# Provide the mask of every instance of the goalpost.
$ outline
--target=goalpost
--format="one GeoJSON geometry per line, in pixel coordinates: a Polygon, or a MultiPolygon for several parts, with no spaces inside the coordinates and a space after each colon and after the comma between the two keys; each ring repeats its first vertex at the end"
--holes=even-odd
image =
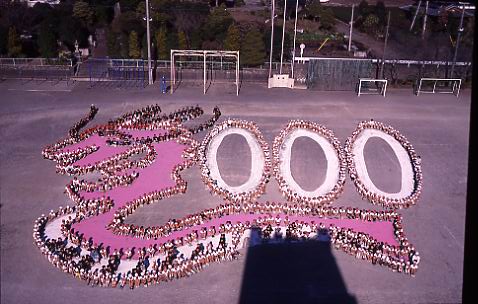
{"type": "Polygon", "coordinates": [[[386,93],[388,81],[389,80],[383,79],[360,78],[359,79],[358,89],[357,92],[357,96],[375,94],[382,95],[384,98],[386,93]]]}
{"type": "Polygon", "coordinates": [[[444,93],[453,94],[458,98],[460,90],[462,80],[459,78],[419,78],[419,79],[415,94],[418,96],[421,93],[444,93]]]}
{"type": "Polygon", "coordinates": [[[236,95],[240,94],[239,93],[239,51],[228,51],[206,50],[173,50],[172,48],[170,57],[171,63],[170,62],[171,70],[171,94],[173,94],[176,81],[175,56],[196,57],[202,57],[203,61],[203,94],[206,94],[207,66],[207,57],[218,57],[223,58],[223,57],[235,59],[235,73],[236,95]]]}

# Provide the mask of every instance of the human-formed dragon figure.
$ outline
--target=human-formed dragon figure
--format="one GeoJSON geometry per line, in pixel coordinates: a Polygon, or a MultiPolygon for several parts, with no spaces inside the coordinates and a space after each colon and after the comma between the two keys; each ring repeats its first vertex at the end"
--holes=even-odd
{"type": "Polygon", "coordinates": [[[159,106],[155,104],[124,115],[105,124],[84,129],[99,110],[93,105],[88,115],[72,127],[67,138],[45,148],[42,153],[45,158],[55,162],[57,173],[74,176],[66,188],[66,194],[74,204],[43,214],[35,221],[33,235],[35,243],[53,265],[93,285],[108,287],[134,287],[151,285],[191,275],[212,263],[236,258],[244,244],[251,243],[251,229],[259,230],[263,238],[272,242],[285,238],[291,240],[330,240],[335,247],[359,259],[384,266],[394,271],[414,276],[418,268],[420,258],[416,248],[406,239],[402,226],[402,218],[396,210],[414,205],[420,196],[422,180],[419,158],[405,137],[391,127],[375,121],[361,122],[343,149],[331,130],[309,121],[291,121],[276,139],[271,153],[255,123],[231,119],[218,123],[221,113],[218,108],[214,108],[212,118],[195,127],[186,127],[184,123],[205,114],[199,106],[188,107],[163,115],[159,106]],[[384,132],[399,142],[408,154],[413,172],[412,192],[404,198],[390,198],[369,192],[354,164],[354,142],[366,128],[384,132]],[[328,141],[336,154],[336,164],[339,170],[333,187],[320,194],[308,193],[298,194],[281,172],[282,149],[289,133],[302,130],[314,133],[328,141]],[[232,189],[216,179],[210,163],[211,143],[222,132],[240,129],[249,134],[261,152],[262,170],[257,177],[257,183],[250,189],[232,189]],[[181,176],[181,171],[196,165],[201,167],[203,180],[211,193],[223,196],[224,202],[218,206],[157,226],[126,224],[125,219],[142,206],[162,201],[187,191],[187,183],[181,176]],[[362,197],[388,209],[381,211],[329,206],[342,192],[347,169],[362,197]],[[287,202],[260,202],[256,199],[265,191],[265,186],[272,176],[276,178],[287,202]],[[213,128],[200,144],[192,135],[213,128]],[[94,182],[79,178],[90,173],[98,177],[94,182]]]}

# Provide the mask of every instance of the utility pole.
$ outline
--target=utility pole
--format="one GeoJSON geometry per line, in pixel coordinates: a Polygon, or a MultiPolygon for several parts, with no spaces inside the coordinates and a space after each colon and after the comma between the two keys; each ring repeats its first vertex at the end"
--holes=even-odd
{"type": "Polygon", "coordinates": [[[381,71],[380,76],[383,80],[384,76],[384,66],[385,56],[388,39],[389,32],[390,18],[390,11],[388,11],[388,15],[387,22],[385,39],[384,44],[383,54],[381,66],[381,71]]]}
{"type": "Polygon", "coordinates": [[[283,23],[282,40],[281,51],[280,68],[280,73],[278,74],[282,74],[283,57],[284,43],[285,33],[285,29],[286,23],[285,25],[286,19],[286,8],[287,0],[284,0],[284,4],[283,19],[283,23]]]}
{"type": "Polygon", "coordinates": [[[352,38],[353,27],[354,15],[354,4],[352,4],[352,8],[350,24],[349,37],[348,48],[348,52],[352,51],[351,50],[352,38]]]}
{"type": "Polygon", "coordinates": [[[148,48],[147,46],[148,58],[148,81],[149,85],[152,85],[153,83],[153,79],[151,61],[151,46],[150,27],[149,7],[149,0],[146,0],[146,15],[147,35],[147,40],[148,48]]]}
{"type": "Polygon", "coordinates": [[[422,34],[422,39],[425,39],[425,34],[427,19],[428,13],[428,9],[429,1],[426,1],[425,11],[423,23],[422,34]]]}
{"type": "Polygon", "coordinates": [[[461,36],[464,30],[463,27],[463,22],[465,11],[465,5],[466,4],[462,3],[463,5],[462,12],[460,20],[460,24],[458,30],[456,41],[454,54],[452,67],[451,70],[451,76],[453,79],[454,70],[456,62],[458,51],[459,44],[461,36]]]}
{"type": "Polygon", "coordinates": [[[295,20],[294,31],[293,51],[292,66],[291,64],[292,72],[291,76],[293,80],[294,78],[294,71],[295,57],[296,41],[297,25],[298,7],[298,0],[296,0],[295,20]]]}
{"type": "Polygon", "coordinates": [[[269,74],[269,78],[273,77],[272,76],[272,67],[273,49],[274,30],[275,6],[275,0],[272,0],[271,3],[272,3],[271,16],[271,34],[270,53],[270,59],[269,74]]]}
{"type": "Polygon", "coordinates": [[[412,21],[409,31],[412,31],[414,25],[417,17],[418,13],[419,12],[422,1],[423,0],[419,0],[419,1],[416,11],[412,20],[412,21]]]}

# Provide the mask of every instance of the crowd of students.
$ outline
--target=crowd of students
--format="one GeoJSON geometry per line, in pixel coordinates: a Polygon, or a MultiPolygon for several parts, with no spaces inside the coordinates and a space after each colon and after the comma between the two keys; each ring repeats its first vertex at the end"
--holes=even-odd
{"type": "Polygon", "coordinates": [[[372,120],[360,122],[356,129],[353,132],[351,136],[347,138],[345,145],[345,151],[347,158],[347,164],[350,176],[362,198],[367,200],[373,204],[379,205],[386,208],[395,209],[407,208],[416,204],[421,194],[423,183],[423,179],[421,167],[421,160],[410,143],[399,131],[388,125],[372,120]],[[409,155],[413,170],[413,191],[408,196],[401,198],[393,198],[370,191],[358,176],[355,164],[353,149],[355,141],[365,129],[372,129],[381,131],[391,136],[399,142],[409,155]]]}
{"type": "Polygon", "coordinates": [[[97,151],[98,147],[94,145],[81,148],[71,151],[62,151],[67,147],[82,141],[95,134],[105,137],[106,143],[113,146],[124,145],[131,145],[137,149],[137,144],[146,144],[170,140],[178,138],[182,136],[189,138],[191,134],[197,133],[212,127],[220,117],[221,113],[218,107],[213,108],[213,116],[201,124],[194,127],[186,128],[179,127],[188,121],[203,115],[204,111],[198,106],[190,107],[186,107],[173,112],[168,115],[160,115],[161,110],[158,105],[152,106],[148,106],[122,116],[105,124],[96,126],[85,130],[80,133],[80,129],[86,126],[94,117],[98,111],[96,107],[92,105],[89,113],[72,127],[69,132],[70,136],[52,145],[48,146],[41,151],[44,158],[52,160],[57,163],[57,169],[58,173],[66,174],[85,174],[92,171],[101,169],[101,164],[89,164],[85,166],[73,166],[73,164],[88,155],[97,151]],[[150,136],[135,138],[126,132],[129,130],[170,130],[164,134],[155,134],[150,136]]]}
{"type": "Polygon", "coordinates": [[[332,131],[321,125],[309,121],[299,120],[290,121],[288,125],[280,131],[279,135],[275,138],[272,150],[273,158],[271,162],[269,148],[255,124],[247,121],[229,119],[215,126],[204,139],[198,150],[202,179],[211,192],[221,196],[225,199],[242,203],[254,200],[265,192],[266,185],[270,178],[270,173],[273,172],[283,196],[290,202],[316,206],[327,205],[338,198],[343,191],[347,173],[348,172],[362,198],[366,199],[375,204],[392,209],[406,208],[416,203],[421,195],[422,187],[422,179],[421,160],[408,140],[398,131],[392,127],[373,120],[360,122],[356,129],[346,141],[344,150],[332,131]],[[413,192],[402,198],[389,197],[369,190],[358,176],[354,158],[353,148],[356,138],[366,129],[374,129],[385,133],[396,139],[408,153],[413,169],[413,192]],[[302,196],[295,191],[284,177],[280,169],[282,145],[287,137],[293,130],[301,129],[315,132],[331,143],[339,160],[339,169],[337,181],[329,193],[315,197],[302,196]],[[263,150],[265,161],[261,179],[255,188],[246,192],[237,193],[218,185],[217,181],[211,176],[211,170],[208,166],[208,159],[209,151],[213,148],[210,144],[213,138],[228,128],[239,128],[249,131],[255,138],[263,150]]]}
{"type": "Polygon", "coordinates": [[[172,241],[137,249],[127,248],[117,248],[113,250],[103,245],[98,246],[91,238],[87,240],[83,235],[70,229],[75,209],[74,207],[66,207],[42,216],[35,222],[33,236],[36,244],[52,264],[63,271],[85,281],[89,284],[107,287],[123,287],[128,286],[132,288],[142,286],[146,286],[187,276],[197,272],[212,262],[236,259],[239,240],[245,230],[244,226],[230,224],[223,227],[224,231],[220,235],[216,246],[211,240],[205,247],[203,243],[197,243],[195,249],[188,258],[177,248],[186,245],[181,242],[172,241]],[[52,240],[45,235],[45,227],[48,223],[66,215],[69,219],[62,219],[61,230],[62,236],[52,240]],[[119,272],[120,262],[133,259],[137,262],[135,267],[119,272]],[[226,233],[231,234],[230,241],[226,239],[226,233]]]}
{"type": "Polygon", "coordinates": [[[419,160],[409,142],[391,127],[373,121],[362,122],[347,141],[345,153],[331,131],[322,126],[307,121],[292,121],[276,138],[272,152],[277,163],[281,144],[287,134],[297,128],[303,128],[321,134],[334,146],[341,163],[338,182],[331,192],[322,197],[304,199],[295,195],[286,185],[283,178],[275,167],[274,172],[289,203],[266,202],[260,203],[254,200],[265,191],[265,186],[269,180],[272,166],[268,146],[254,123],[229,119],[218,125],[207,135],[200,146],[191,138],[192,133],[212,126],[220,116],[219,109],[215,108],[213,118],[195,128],[185,129],[181,123],[203,114],[199,107],[184,108],[169,115],[159,116],[160,106],[151,106],[125,115],[105,125],[79,132],[93,118],[97,111],[93,106],[89,115],[74,126],[70,131],[71,137],[43,150],[44,157],[56,161],[59,173],[80,174],[99,170],[103,177],[95,183],[74,179],[67,187],[67,193],[76,206],[63,208],[42,216],[35,222],[33,236],[37,245],[50,262],[64,271],[93,285],[131,288],[150,285],[190,275],[200,270],[210,263],[236,258],[242,241],[251,229],[260,229],[263,240],[283,238],[282,228],[285,228],[285,240],[303,240],[308,239],[331,240],[335,247],[360,259],[414,276],[420,260],[419,254],[404,235],[401,217],[395,210],[385,211],[366,210],[348,207],[331,208],[327,205],[342,192],[346,169],[343,165],[343,158],[347,157],[349,171],[361,195],[375,203],[392,208],[400,208],[415,203],[421,192],[421,172],[419,160]],[[176,138],[193,146],[183,154],[185,161],[175,166],[172,174],[176,186],[142,195],[115,211],[113,218],[108,227],[117,237],[130,236],[147,240],[157,240],[156,244],[138,248],[111,248],[106,245],[97,245],[94,239],[75,230],[72,225],[90,217],[109,211],[114,203],[108,196],[95,199],[83,199],[81,191],[107,191],[115,187],[131,185],[138,176],[136,171],[119,176],[116,172],[124,172],[128,169],[141,169],[152,164],[158,156],[150,144],[160,139],[155,137],[135,138],[126,135],[110,145],[133,145],[127,150],[93,165],[73,166],[75,162],[98,149],[93,146],[66,152],[61,151],[66,147],[97,133],[121,130],[124,135],[127,129],[154,130],[164,125],[166,120],[175,121],[171,128],[178,131],[163,134],[161,140],[170,140],[176,138]],[[368,193],[356,176],[351,156],[353,141],[364,128],[375,128],[394,136],[410,154],[415,172],[416,188],[414,194],[403,200],[393,200],[368,193]],[[247,129],[255,136],[264,152],[266,164],[259,185],[249,192],[235,193],[220,187],[211,176],[205,162],[209,141],[220,132],[230,127],[247,129]],[[176,219],[171,219],[164,225],[147,227],[125,223],[126,218],[142,206],[186,191],[186,184],[180,175],[181,171],[197,163],[201,164],[203,180],[212,193],[220,195],[226,199],[224,204],[176,219]],[[372,222],[387,221],[392,223],[398,246],[378,241],[368,234],[338,227],[332,224],[326,225],[320,219],[352,219],[372,222]],[[62,216],[61,237],[51,240],[45,233],[46,225],[62,216]],[[233,222],[227,221],[217,225],[208,224],[213,221],[230,215],[243,215],[242,219],[233,222]],[[122,261],[136,259],[137,265],[128,271],[119,271],[122,261]],[[188,234],[168,241],[161,239],[186,229],[191,230],[188,234]],[[196,246],[191,254],[180,253],[186,245],[196,246]],[[141,160],[129,160],[132,155],[146,154],[141,160]],[[292,220],[288,217],[302,216],[303,220],[292,220]]]}
{"type": "Polygon", "coordinates": [[[394,271],[415,276],[420,260],[419,254],[406,239],[401,228],[401,218],[395,211],[368,211],[349,208],[324,208],[313,213],[317,215],[342,218],[368,218],[376,221],[381,220],[392,221],[400,246],[393,245],[378,241],[365,233],[339,227],[333,224],[325,225],[322,221],[292,220],[287,217],[281,219],[278,215],[264,213],[265,205],[258,204],[256,212],[261,215],[249,221],[233,223],[229,221],[217,227],[213,226],[202,233],[195,231],[193,238],[181,237],[167,241],[158,240],[157,244],[146,246],[142,248],[118,248],[112,249],[103,245],[98,246],[93,240],[70,228],[74,220],[75,207],[66,207],[42,216],[35,222],[33,235],[37,245],[50,262],[63,271],[94,285],[109,287],[135,287],[152,285],[191,275],[201,270],[210,263],[237,258],[241,241],[247,238],[246,232],[258,229],[264,242],[274,239],[282,239],[286,241],[315,240],[331,240],[334,247],[360,259],[389,268],[394,271]],[[62,216],[61,237],[50,239],[45,234],[45,226],[62,216]],[[128,260],[137,260],[136,267],[119,271],[121,262],[128,260]],[[186,245],[196,247],[187,257],[184,252],[186,245]],[[285,236],[281,231],[285,227],[285,236]]]}
{"type": "Polygon", "coordinates": [[[289,201],[295,203],[299,203],[314,206],[328,205],[339,197],[343,190],[346,178],[347,170],[345,155],[340,143],[331,130],[322,125],[310,121],[298,120],[291,120],[285,128],[281,129],[280,133],[276,137],[272,148],[272,152],[274,163],[274,174],[283,196],[289,201]],[[328,193],[313,197],[299,195],[295,190],[291,188],[288,182],[284,177],[279,167],[282,161],[281,156],[282,147],[288,135],[296,129],[301,129],[313,132],[325,138],[333,147],[339,163],[339,171],[337,175],[336,183],[328,193]]]}
{"type": "Polygon", "coordinates": [[[201,175],[202,179],[212,194],[218,195],[226,199],[224,200],[242,203],[253,201],[258,197],[265,192],[266,185],[270,179],[272,166],[270,153],[268,145],[257,126],[252,122],[234,119],[228,119],[220,123],[215,125],[213,129],[205,136],[198,150],[199,163],[201,170],[201,175]],[[260,146],[264,157],[264,165],[262,170],[260,179],[256,186],[252,189],[239,193],[218,185],[217,180],[211,175],[211,171],[207,163],[211,148],[213,148],[210,144],[213,138],[222,132],[231,128],[238,128],[246,130],[252,134],[260,146]]]}

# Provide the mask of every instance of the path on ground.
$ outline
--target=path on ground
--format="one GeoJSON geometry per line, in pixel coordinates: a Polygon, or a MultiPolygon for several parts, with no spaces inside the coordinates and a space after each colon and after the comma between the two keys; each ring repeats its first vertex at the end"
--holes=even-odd
{"type": "MultiPolygon", "coordinates": [[[[352,39],[353,42],[358,42],[366,46],[373,53],[373,57],[382,58],[384,49],[384,41],[377,40],[370,36],[365,33],[363,33],[354,28],[353,30],[352,39]]],[[[402,51],[397,44],[397,43],[389,39],[387,44],[386,55],[387,58],[402,59],[406,59],[410,57],[410,55],[402,51]]],[[[348,36],[350,29],[348,24],[338,19],[336,19],[337,22],[335,26],[336,31],[343,34],[348,36]]]]}

